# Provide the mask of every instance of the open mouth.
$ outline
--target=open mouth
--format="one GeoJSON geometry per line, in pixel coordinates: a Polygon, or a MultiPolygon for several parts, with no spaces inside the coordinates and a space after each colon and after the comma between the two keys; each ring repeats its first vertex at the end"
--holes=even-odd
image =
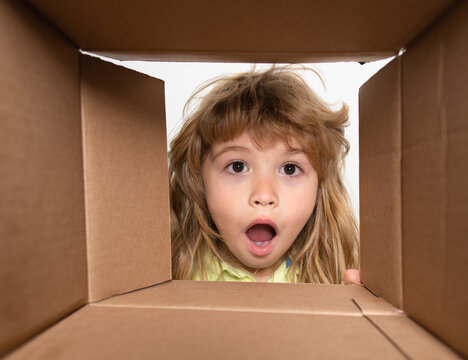
{"type": "Polygon", "coordinates": [[[276,235],[276,231],[271,225],[267,224],[255,224],[247,230],[246,234],[249,240],[256,246],[260,248],[264,248],[268,246],[276,235]]]}

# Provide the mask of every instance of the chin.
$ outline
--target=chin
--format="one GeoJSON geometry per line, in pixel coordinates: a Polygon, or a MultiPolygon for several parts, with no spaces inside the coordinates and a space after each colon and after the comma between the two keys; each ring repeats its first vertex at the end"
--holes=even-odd
{"type": "Polygon", "coordinates": [[[250,268],[261,269],[267,268],[275,264],[278,260],[262,259],[263,260],[258,260],[250,262],[243,262],[244,265],[250,268]]]}

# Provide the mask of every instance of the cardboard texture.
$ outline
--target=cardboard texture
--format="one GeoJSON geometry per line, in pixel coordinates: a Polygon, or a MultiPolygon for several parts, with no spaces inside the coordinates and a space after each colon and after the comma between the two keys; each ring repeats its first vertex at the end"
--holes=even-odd
{"type": "Polygon", "coordinates": [[[409,359],[425,359],[430,360],[447,359],[461,359],[458,355],[448,348],[442,345],[439,341],[435,341],[434,336],[425,331],[417,324],[405,316],[369,316],[370,321],[376,325],[384,333],[404,352],[409,359]]]}
{"type": "Polygon", "coordinates": [[[0,249],[0,353],[9,359],[140,358],[316,358],[449,359],[459,356],[445,345],[468,357],[467,338],[467,242],[468,195],[467,134],[467,2],[460,2],[425,32],[421,32],[453,2],[446,0],[362,2],[358,5],[339,0],[320,3],[288,4],[287,11],[278,3],[251,2],[247,12],[243,1],[222,8],[208,0],[198,11],[190,2],[154,4],[42,0],[31,1],[49,20],[20,2],[7,0],[0,3],[1,93],[0,154],[1,234],[0,249]],[[394,54],[411,40],[406,53],[380,72],[361,90],[361,211],[363,280],[376,296],[363,287],[302,284],[259,284],[171,281],[167,161],[164,122],[163,82],[80,54],[77,47],[135,57],[178,59],[297,61],[334,58],[359,60],[394,54]],[[391,306],[402,307],[415,322],[391,306]]]}
{"type": "Polygon", "coordinates": [[[401,309],[403,305],[402,262],[401,191],[401,67],[401,59],[397,57],[360,88],[360,122],[360,218],[361,260],[362,281],[375,292],[388,300],[395,306],[401,309]]]}
{"type": "Polygon", "coordinates": [[[164,94],[164,83],[151,77],[87,56],[81,56],[82,95],[87,223],[89,295],[90,302],[171,279],[170,253],[169,208],[168,192],[160,189],[168,189],[164,94]]]}
{"type": "Polygon", "coordinates": [[[96,305],[90,305],[74,314],[21,348],[6,359],[8,360],[53,358],[58,359],[126,359],[130,358],[143,359],[280,359],[288,358],[303,359],[317,358],[326,359],[353,359],[374,358],[377,353],[380,359],[405,359],[399,351],[363,317],[349,316],[267,313],[257,312],[168,309],[126,308],[104,307],[96,305]],[[336,340],[338,346],[331,345],[336,340]]]}
{"type": "Polygon", "coordinates": [[[0,354],[54,323],[89,301],[140,288],[170,279],[170,253],[167,191],[158,190],[168,188],[163,82],[144,75],[93,59],[82,59],[82,101],[86,176],[87,237],[85,222],[85,209],[79,55],[75,47],[22,4],[4,1],[1,5],[2,29],[0,43],[5,53],[0,62],[3,74],[1,84],[2,101],[1,112],[1,170],[7,175],[0,178],[2,202],[0,255],[1,263],[0,354]],[[88,271],[90,294],[88,298],[88,271]]]}
{"type": "Polygon", "coordinates": [[[2,74],[0,78],[0,198],[0,354],[20,343],[87,302],[87,290],[84,205],[82,169],[82,157],[79,88],[78,53],[71,44],[18,2],[2,1],[0,5],[0,69],[2,74]]]}
{"type": "Polygon", "coordinates": [[[102,306],[158,308],[209,309],[239,311],[319,314],[350,315],[372,314],[401,315],[395,308],[383,299],[377,297],[363,287],[355,285],[338,285],[334,286],[301,284],[285,284],[228,282],[180,281],[176,280],[162,284],[136,292],[110,298],[99,303],[102,306]]]}
{"type": "Polygon", "coordinates": [[[413,318],[467,356],[468,292],[467,282],[468,274],[468,221],[468,124],[466,120],[468,111],[468,73],[466,68],[468,61],[468,2],[462,2],[459,6],[410,47],[403,57],[403,198],[404,310],[413,318]]]}
{"type": "Polygon", "coordinates": [[[297,358],[353,359],[374,358],[376,353],[381,359],[459,359],[457,355],[383,300],[377,298],[362,286],[336,286],[301,284],[271,284],[172,281],[151,288],[119,296],[86,306],[37,337],[7,358],[8,360],[45,358],[70,359],[128,358],[129,356],[141,359],[152,358],[187,358],[202,359],[206,358],[251,359],[265,358],[280,359],[290,356],[297,358]],[[380,310],[369,316],[364,309],[374,305],[380,310]]]}
{"type": "Polygon", "coordinates": [[[269,62],[304,62],[342,60],[364,61],[392,56],[427,26],[454,1],[447,0],[362,0],[358,2],[345,0],[313,1],[292,1],[287,4],[265,0],[240,0],[220,3],[214,0],[165,2],[94,0],[57,1],[53,0],[32,0],[31,3],[50,19],[81,48],[106,54],[115,57],[133,59],[138,58],[171,61],[189,60],[194,61],[269,62]]]}

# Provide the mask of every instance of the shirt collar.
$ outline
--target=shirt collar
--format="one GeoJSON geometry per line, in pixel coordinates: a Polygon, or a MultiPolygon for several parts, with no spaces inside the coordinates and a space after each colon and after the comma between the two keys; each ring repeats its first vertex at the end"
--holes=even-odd
{"type": "MultiPolygon", "coordinates": [[[[249,273],[243,269],[237,268],[226,262],[220,261],[221,270],[218,278],[225,277],[230,278],[234,278],[231,280],[244,281],[249,281],[256,282],[255,278],[249,273]]],[[[291,266],[291,261],[288,257],[286,260],[281,263],[267,282],[289,282],[287,269],[291,266]]]]}

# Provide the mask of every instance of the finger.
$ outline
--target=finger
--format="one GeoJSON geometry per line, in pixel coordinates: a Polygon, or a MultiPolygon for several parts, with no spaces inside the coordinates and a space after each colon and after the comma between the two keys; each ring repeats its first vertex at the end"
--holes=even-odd
{"type": "Polygon", "coordinates": [[[357,284],[361,284],[360,274],[359,270],[353,269],[349,269],[344,272],[344,277],[346,281],[357,284]]]}

